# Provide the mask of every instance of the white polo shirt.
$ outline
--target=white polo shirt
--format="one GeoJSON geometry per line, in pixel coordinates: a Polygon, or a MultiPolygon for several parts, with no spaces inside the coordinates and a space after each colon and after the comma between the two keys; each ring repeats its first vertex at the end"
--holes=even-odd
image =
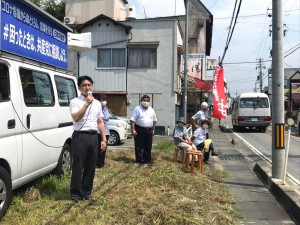
{"type": "Polygon", "coordinates": [[[199,110],[196,114],[191,117],[196,121],[197,124],[200,120],[201,120],[208,119],[206,120],[210,119],[208,117],[208,112],[202,111],[204,110],[199,110]]]}
{"type": "Polygon", "coordinates": [[[194,137],[193,144],[196,146],[205,141],[206,137],[206,130],[201,127],[200,127],[196,129],[193,134],[194,137]]]}
{"type": "MultiPolygon", "coordinates": [[[[102,108],[101,104],[98,100],[94,99],[92,103],[89,106],[84,115],[79,122],[77,122],[73,121],[73,129],[76,131],[80,130],[83,131],[93,130],[97,131],[98,127],[97,126],[97,122],[98,118],[103,117],[102,108]]],[[[74,113],[78,112],[86,103],[86,99],[84,96],[80,95],[79,97],[72,99],[69,106],[71,114],[74,113]]]]}
{"type": "Polygon", "coordinates": [[[138,105],[140,106],[136,106],[132,112],[130,120],[135,122],[138,126],[146,128],[150,128],[153,127],[153,122],[157,122],[157,118],[155,112],[153,108],[149,106],[146,108],[142,107],[144,106],[138,105]]]}

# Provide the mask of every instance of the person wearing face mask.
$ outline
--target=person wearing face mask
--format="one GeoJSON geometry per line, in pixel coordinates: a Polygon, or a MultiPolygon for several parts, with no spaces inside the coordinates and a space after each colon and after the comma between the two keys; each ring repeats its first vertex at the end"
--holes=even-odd
{"type": "Polygon", "coordinates": [[[178,121],[176,121],[177,125],[174,130],[173,132],[173,136],[174,144],[185,151],[191,149],[196,150],[196,147],[192,142],[189,136],[188,137],[188,132],[186,126],[185,126],[186,124],[183,117],[180,117],[178,121]]]}
{"type": "Polygon", "coordinates": [[[72,169],[70,191],[71,199],[76,202],[83,200],[94,202],[91,195],[92,194],[93,182],[95,173],[96,161],[99,143],[102,149],[106,149],[106,139],[104,123],[102,119],[103,115],[101,105],[99,101],[95,99],[92,95],[93,80],[88,76],[82,76],[78,78],[78,85],[81,95],[71,100],[69,108],[70,108],[71,116],[73,120],[73,127],[74,131],[72,135],[72,169]],[[100,144],[98,139],[97,130],[100,131],[102,138],[100,144]]]}
{"type": "Polygon", "coordinates": [[[150,97],[147,95],[143,95],[141,98],[141,104],[135,107],[132,112],[130,120],[131,126],[132,134],[134,138],[135,148],[135,157],[137,163],[144,164],[151,163],[152,160],[151,155],[153,136],[155,132],[155,128],[157,120],[156,114],[154,110],[150,105],[150,97]]]}
{"type": "MultiPolygon", "coordinates": [[[[207,102],[202,102],[201,106],[201,110],[199,110],[196,114],[192,116],[191,120],[193,127],[197,129],[198,127],[199,129],[199,125],[198,125],[201,120],[209,120],[209,114],[208,116],[209,106],[207,102]]],[[[206,136],[207,140],[209,138],[208,131],[207,129],[206,131],[206,136]]]]}
{"type": "MultiPolygon", "coordinates": [[[[110,139],[109,138],[110,133],[109,130],[108,123],[110,116],[107,106],[107,97],[105,94],[101,94],[100,99],[101,105],[102,107],[103,119],[105,130],[106,136],[106,140],[110,139]]],[[[99,145],[99,149],[97,155],[97,160],[96,165],[99,169],[100,168],[104,167],[105,163],[105,159],[106,151],[108,149],[102,149],[100,148],[101,146],[99,145]]],[[[100,133],[98,133],[98,138],[100,143],[102,139],[100,133]]]]}
{"type": "Polygon", "coordinates": [[[206,130],[211,128],[213,125],[211,121],[207,120],[201,120],[198,124],[199,127],[195,130],[191,139],[194,145],[196,146],[197,150],[198,150],[202,151],[204,148],[204,163],[209,164],[211,164],[207,161],[209,160],[210,151],[212,156],[216,156],[219,154],[215,151],[214,146],[212,140],[206,138],[206,130]]]}

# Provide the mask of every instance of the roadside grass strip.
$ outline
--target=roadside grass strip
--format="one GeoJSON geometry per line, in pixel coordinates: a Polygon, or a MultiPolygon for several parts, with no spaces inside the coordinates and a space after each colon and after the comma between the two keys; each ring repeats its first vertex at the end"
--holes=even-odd
{"type": "Polygon", "coordinates": [[[69,196],[70,174],[59,178],[53,175],[44,177],[19,190],[15,191],[13,201],[6,215],[2,220],[0,224],[40,224],[103,224],[107,225],[118,224],[196,224],[237,224],[240,218],[234,206],[235,202],[226,185],[222,183],[222,178],[228,176],[222,171],[215,170],[213,166],[204,166],[204,174],[196,172],[192,174],[184,170],[181,163],[172,163],[174,147],[173,143],[169,143],[159,143],[153,150],[153,164],[140,165],[135,163],[134,153],[133,149],[113,151],[108,151],[105,167],[100,169],[96,169],[93,192],[93,198],[97,201],[93,203],[85,201],[78,203],[71,201],[69,196]]]}

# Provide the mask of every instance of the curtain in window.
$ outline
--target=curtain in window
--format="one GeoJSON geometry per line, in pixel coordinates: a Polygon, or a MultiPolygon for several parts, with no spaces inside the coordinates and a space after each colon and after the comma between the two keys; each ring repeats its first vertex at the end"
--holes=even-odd
{"type": "Polygon", "coordinates": [[[129,53],[129,68],[155,68],[156,66],[156,49],[154,48],[130,48],[129,53]]]}
{"type": "Polygon", "coordinates": [[[98,49],[98,67],[111,67],[111,49],[98,49]]]}
{"type": "Polygon", "coordinates": [[[112,67],[125,67],[125,49],[112,49],[112,67]]]}

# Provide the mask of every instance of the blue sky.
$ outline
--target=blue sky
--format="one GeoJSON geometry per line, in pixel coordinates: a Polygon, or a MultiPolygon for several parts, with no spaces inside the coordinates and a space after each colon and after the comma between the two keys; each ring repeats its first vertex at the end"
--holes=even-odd
{"type": "MultiPolygon", "coordinates": [[[[267,69],[271,66],[270,52],[272,45],[272,38],[269,31],[272,21],[272,17],[266,16],[272,13],[272,0],[243,0],[241,8],[233,36],[224,60],[225,77],[228,83],[229,90],[235,97],[235,93],[239,94],[243,92],[252,92],[255,87],[255,85],[258,74],[256,60],[261,57],[264,61],[263,65],[266,69],[262,70],[264,79],[263,86],[267,86],[267,69]],[[239,63],[237,64],[225,64],[227,63],[239,63]]],[[[230,22],[235,1],[231,0],[204,0],[200,1],[210,10],[214,17],[214,24],[211,54],[208,58],[218,59],[223,53],[227,37],[230,22]]],[[[286,32],[284,38],[284,48],[283,52],[285,56],[300,45],[300,0],[282,0],[283,4],[283,16],[286,32]]],[[[175,14],[180,15],[185,13],[184,0],[129,0],[129,3],[135,6],[137,18],[145,18],[145,13],[147,17],[170,16],[175,14]]],[[[300,68],[300,48],[284,59],[284,64],[285,68],[300,68]]],[[[256,84],[257,89],[260,84],[256,84]]]]}

